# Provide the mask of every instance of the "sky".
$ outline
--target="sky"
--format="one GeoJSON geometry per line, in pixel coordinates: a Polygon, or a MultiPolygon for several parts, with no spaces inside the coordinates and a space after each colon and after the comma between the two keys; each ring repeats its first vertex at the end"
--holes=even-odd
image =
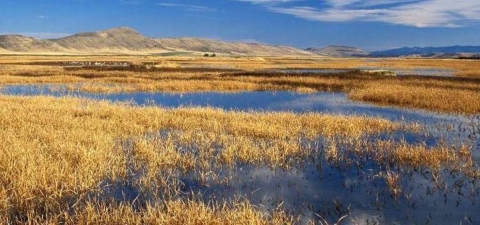
{"type": "Polygon", "coordinates": [[[232,41],[255,42],[279,45],[291,45],[299,48],[320,47],[331,45],[342,45],[358,47],[368,50],[380,50],[406,46],[415,47],[461,45],[480,45],[480,0],[0,0],[0,34],[20,34],[40,38],[55,38],[87,31],[95,31],[118,27],[130,27],[149,37],[196,37],[232,41]]]}

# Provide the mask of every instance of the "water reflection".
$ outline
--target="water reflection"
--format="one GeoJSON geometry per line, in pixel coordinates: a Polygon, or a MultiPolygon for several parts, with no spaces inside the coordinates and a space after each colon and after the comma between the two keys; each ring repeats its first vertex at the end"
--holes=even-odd
{"type": "Polygon", "coordinates": [[[267,71],[272,72],[293,74],[336,74],[345,73],[357,70],[364,71],[389,71],[393,72],[396,76],[425,76],[448,77],[453,77],[456,73],[456,71],[452,69],[434,68],[422,68],[406,69],[402,68],[380,67],[357,67],[353,69],[291,69],[272,69],[267,71]]]}
{"type": "MultiPolygon", "coordinates": [[[[393,167],[388,169],[400,176],[400,186],[405,194],[398,197],[392,195],[384,176],[386,168],[370,160],[361,161],[354,165],[334,164],[320,158],[286,171],[262,166],[238,165],[233,168],[214,168],[215,179],[206,179],[206,182],[200,182],[197,174],[178,175],[183,184],[181,192],[187,197],[190,193],[201,193],[205,201],[229,201],[238,197],[246,198],[253,204],[264,210],[271,210],[280,206],[290,213],[301,216],[303,222],[312,219],[319,221],[324,219],[332,224],[344,215],[359,224],[427,224],[480,224],[480,200],[479,196],[480,186],[477,180],[449,171],[444,170],[433,176],[429,170],[417,171],[393,167]],[[217,182],[224,178],[225,182],[217,182]]],[[[2,93],[10,95],[28,95],[74,96],[115,101],[129,101],[139,105],[153,105],[165,107],[194,106],[208,106],[232,110],[280,111],[329,113],[343,115],[363,115],[383,117],[394,121],[422,123],[425,127],[425,132],[420,134],[402,131],[370,137],[374,140],[384,139],[436,146],[441,139],[452,145],[468,144],[475,147],[474,156],[476,163],[480,162],[480,117],[470,117],[433,113],[420,110],[409,110],[392,107],[383,107],[350,101],[344,93],[323,93],[305,94],[281,91],[277,92],[252,92],[224,93],[210,92],[177,94],[169,93],[136,93],[96,94],[73,91],[62,85],[25,85],[23,86],[7,86],[2,89],[2,93]]],[[[149,200],[149,195],[144,193],[142,199],[140,188],[133,186],[133,182],[119,182],[111,181],[106,187],[104,195],[112,196],[116,199],[143,202],[149,200]]]]}
{"type": "Polygon", "coordinates": [[[236,110],[247,111],[251,110],[260,111],[289,111],[302,113],[305,112],[314,112],[338,114],[343,115],[350,115],[354,114],[359,115],[378,116],[396,121],[403,120],[408,122],[415,121],[422,121],[425,123],[433,123],[439,120],[446,121],[453,121],[457,120],[468,121],[466,117],[454,115],[438,114],[420,110],[408,110],[400,108],[390,107],[382,107],[370,104],[356,102],[349,100],[345,93],[335,93],[321,92],[310,94],[280,91],[235,92],[233,93],[209,92],[185,93],[157,93],[145,92],[102,94],[81,92],[77,90],[72,91],[63,85],[13,85],[0,88],[0,93],[11,95],[33,96],[40,95],[47,95],[59,97],[64,96],[71,96],[107,100],[115,102],[123,102],[128,101],[140,105],[154,105],[172,108],[184,106],[206,106],[220,108],[230,110],[236,110]]]}
{"type": "Polygon", "coordinates": [[[216,183],[210,183],[191,187],[191,191],[201,191],[206,199],[231,198],[242,196],[250,200],[253,204],[258,205],[265,210],[272,210],[281,205],[285,211],[303,216],[304,221],[311,219],[319,221],[321,218],[333,223],[346,214],[358,224],[406,224],[410,223],[433,224],[446,224],[473,223],[480,222],[480,215],[477,213],[480,209],[478,193],[480,186],[477,182],[468,184],[464,178],[453,177],[447,173],[444,174],[444,182],[451,186],[441,190],[430,178],[428,172],[418,173],[402,173],[402,186],[406,196],[396,197],[392,196],[385,180],[377,168],[345,167],[341,168],[333,167],[323,162],[322,166],[311,164],[297,170],[284,171],[278,169],[241,167],[231,171],[234,177],[228,184],[220,185],[216,183]],[[461,182],[465,182],[463,186],[454,186],[461,182]]]}
{"type": "MultiPolygon", "coordinates": [[[[480,131],[475,126],[480,124],[480,118],[434,113],[421,110],[411,110],[394,107],[383,107],[349,100],[345,93],[332,93],[322,92],[310,94],[281,91],[238,92],[232,93],[209,92],[187,93],[153,93],[147,92],[125,93],[103,94],[82,92],[77,90],[72,91],[64,85],[13,85],[3,87],[0,93],[11,95],[23,95],[27,96],[48,95],[59,97],[64,96],[72,96],[119,102],[131,102],[138,105],[152,105],[170,108],[185,106],[194,106],[222,108],[228,110],[253,111],[288,111],[300,113],[309,112],[329,113],[339,115],[362,115],[385,118],[390,120],[411,123],[419,123],[424,125],[430,135],[450,139],[451,142],[464,143],[470,143],[480,148],[480,131]],[[452,136],[453,131],[456,135],[452,136]]],[[[480,149],[474,153],[476,158],[480,163],[480,149]]]]}
{"type": "Polygon", "coordinates": [[[402,68],[376,67],[359,67],[356,69],[365,70],[388,70],[393,72],[399,76],[427,76],[448,77],[452,77],[455,75],[456,71],[452,69],[438,68],[422,68],[406,69],[402,68]]]}

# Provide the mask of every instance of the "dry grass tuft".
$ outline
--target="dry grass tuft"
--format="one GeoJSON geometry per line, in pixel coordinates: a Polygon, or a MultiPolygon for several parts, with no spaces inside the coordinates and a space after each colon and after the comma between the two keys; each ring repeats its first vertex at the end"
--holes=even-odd
{"type": "Polygon", "coordinates": [[[207,108],[164,109],[152,107],[137,107],[70,98],[34,97],[12,97],[0,96],[0,149],[0,181],[2,185],[0,205],[1,217],[19,220],[26,218],[41,221],[45,219],[58,217],[83,204],[85,196],[101,194],[106,181],[125,181],[137,176],[131,182],[147,194],[157,195],[159,189],[164,190],[163,197],[174,196],[181,184],[176,180],[182,173],[193,172],[203,179],[216,168],[234,166],[237,162],[288,168],[291,158],[300,159],[311,156],[313,149],[303,144],[305,140],[313,141],[322,136],[333,139],[340,138],[354,142],[364,135],[401,129],[401,125],[384,120],[357,116],[347,117],[316,114],[233,112],[207,108]]]}
{"type": "MultiPolygon", "coordinates": [[[[236,201],[229,203],[207,203],[197,200],[188,200],[182,190],[184,176],[193,177],[199,184],[228,182],[229,177],[220,177],[215,172],[234,168],[239,165],[265,166],[287,170],[312,158],[351,165],[361,165],[362,161],[372,161],[387,171],[382,174],[394,197],[402,193],[400,169],[426,169],[435,172],[445,169],[462,173],[469,177],[480,177],[472,158],[472,150],[465,146],[456,147],[441,145],[433,147],[389,140],[377,141],[375,136],[401,130],[418,131],[418,126],[395,123],[384,119],[359,116],[338,116],[312,113],[300,114],[281,112],[233,112],[209,108],[188,108],[166,109],[70,98],[0,96],[0,211],[0,220],[10,223],[51,224],[247,224],[289,224],[296,221],[281,211],[263,212],[246,201],[236,201]],[[110,201],[105,190],[116,184],[132,186],[140,192],[131,203],[110,201]],[[150,202],[144,199],[159,199],[150,202]]],[[[85,68],[66,70],[50,65],[0,65],[1,84],[40,83],[66,83],[70,89],[80,89],[93,92],[148,91],[187,91],[292,90],[307,92],[318,91],[345,91],[354,99],[384,104],[419,108],[445,112],[471,114],[479,113],[479,81],[473,78],[390,78],[363,74],[358,72],[339,75],[300,75],[254,72],[183,71],[182,66],[208,64],[208,66],[231,64],[247,70],[287,66],[293,68],[314,68],[328,65],[332,68],[347,68],[360,64],[370,64],[360,59],[351,61],[275,58],[202,60],[195,58],[175,58],[157,63],[157,68],[114,69],[110,70],[85,68]],[[82,82],[80,87],[73,85],[82,82]]],[[[432,61],[384,60],[376,63],[386,66],[427,67],[437,63],[432,61]]],[[[138,66],[156,58],[136,59],[118,57],[138,66]]],[[[474,67],[470,64],[452,61],[458,67],[474,67]]],[[[23,62],[24,58],[13,58],[6,61],[13,63],[23,62]]],[[[33,58],[44,63],[51,64],[51,59],[33,58]]],[[[95,60],[87,57],[81,60],[95,60]]]]}
{"type": "Polygon", "coordinates": [[[279,58],[270,58],[265,61],[259,61],[244,59],[221,59],[201,61],[193,58],[151,59],[117,59],[129,61],[131,66],[125,67],[95,67],[61,68],[65,64],[61,62],[31,62],[26,58],[24,64],[16,64],[0,65],[0,84],[28,84],[59,83],[68,84],[69,89],[90,92],[115,93],[122,92],[186,92],[209,91],[268,91],[284,90],[310,93],[318,91],[347,92],[352,99],[386,105],[399,106],[451,113],[474,114],[480,112],[480,106],[477,100],[480,95],[480,81],[475,76],[467,75],[472,78],[410,77],[388,77],[354,71],[343,74],[309,74],[266,72],[259,69],[272,68],[344,68],[371,67],[412,69],[419,68],[448,68],[452,67],[470,74],[478,66],[470,61],[454,60],[399,60],[381,59],[373,61],[366,61],[359,59],[316,60],[279,58]],[[226,65],[246,70],[241,72],[214,67],[226,65]]]}

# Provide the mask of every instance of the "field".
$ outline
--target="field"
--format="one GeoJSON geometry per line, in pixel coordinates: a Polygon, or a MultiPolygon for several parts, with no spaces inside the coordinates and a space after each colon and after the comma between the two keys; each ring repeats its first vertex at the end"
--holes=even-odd
{"type": "Polygon", "coordinates": [[[412,223],[479,223],[480,177],[480,63],[468,60],[390,59],[270,58],[250,57],[212,58],[165,56],[1,56],[0,61],[0,181],[0,220],[10,224],[330,224],[345,222],[357,224],[412,223]],[[286,100],[281,96],[293,97],[281,110],[266,105],[270,102],[286,100]],[[254,96],[243,100],[260,104],[243,106],[239,100],[250,93],[254,96]],[[183,103],[155,102],[167,98],[183,103]],[[206,96],[210,98],[208,105],[198,104],[206,96]],[[406,74],[392,76],[384,69],[406,74]],[[352,112],[340,107],[350,107],[360,111],[352,112]],[[153,96],[152,102],[145,100],[144,95],[153,96]]]}

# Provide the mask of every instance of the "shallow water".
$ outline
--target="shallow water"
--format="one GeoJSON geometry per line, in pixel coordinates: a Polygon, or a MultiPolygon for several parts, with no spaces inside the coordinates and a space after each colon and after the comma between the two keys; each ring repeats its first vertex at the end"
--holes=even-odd
{"type": "Polygon", "coordinates": [[[310,94],[282,91],[231,92],[233,93],[211,92],[179,93],[154,93],[150,92],[118,93],[108,94],[88,93],[80,91],[70,91],[65,85],[12,85],[0,88],[0,93],[8,95],[34,96],[41,95],[46,95],[58,97],[65,96],[71,96],[113,101],[114,102],[123,102],[128,101],[138,105],[154,105],[171,108],[183,106],[194,106],[222,108],[227,110],[256,111],[288,111],[300,113],[307,112],[312,112],[327,113],[345,115],[357,115],[378,116],[396,121],[402,121],[411,122],[420,121],[424,123],[434,123],[438,121],[452,121],[461,120],[466,121],[468,118],[460,116],[440,114],[419,110],[410,110],[392,107],[382,107],[371,104],[350,101],[344,93],[339,93],[321,92],[310,94]]]}
{"type": "Polygon", "coordinates": [[[311,73],[320,74],[337,74],[349,72],[354,70],[350,69],[317,69],[311,68],[313,69],[270,69],[266,71],[271,72],[285,73],[294,74],[307,74],[311,73]]]}
{"type": "MultiPolygon", "coordinates": [[[[71,91],[64,85],[51,84],[53,85],[14,85],[2,87],[0,93],[11,95],[33,96],[40,95],[47,95],[59,97],[64,96],[72,96],[119,102],[129,102],[139,105],[150,105],[170,108],[194,106],[199,107],[212,107],[230,110],[251,111],[289,111],[299,113],[310,112],[327,113],[339,115],[363,115],[388,119],[394,121],[409,123],[418,123],[425,126],[429,133],[428,136],[441,137],[456,143],[469,143],[476,145],[475,158],[480,163],[480,133],[471,132],[476,128],[474,126],[480,124],[480,116],[472,117],[435,113],[422,110],[413,110],[394,107],[385,107],[348,100],[346,93],[339,93],[321,92],[310,94],[280,91],[235,92],[231,93],[211,92],[183,93],[158,93],[146,92],[103,94],[71,91]],[[453,130],[456,135],[451,135],[453,130]]],[[[408,134],[399,134],[400,137],[408,137],[408,134]]]]}
{"type": "Polygon", "coordinates": [[[452,69],[434,68],[421,68],[409,69],[382,67],[359,67],[356,69],[365,70],[388,70],[393,72],[399,76],[427,76],[448,77],[452,77],[455,75],[456,71],[452,69]]]}
{"type": "Polygon", "coordinates": [[[311,164],[297,170],[284,171],[265,168],[255,168],[241,167],[230,171],[235,177],[231,182],[219,186],[214,183],[202,185],[192,185],[187,190],[203,192],[206,199],[222,198],[222,196],[243,196],[250,200],[252,204],[259,205],[266,210],[272,210],[281,204],[282,208],[288,212],[303,215],[305,219],[316,219],[323,218],[331,223],[337,221],[342,215],[347,215],[357,223],[364,224],[376,222],[380,224],[405,224],[409,223],[454,224],[471,222],[476,223],[480,222],[480,216],[478,212],[480,208],[478,191],[480,187],[479,183],[465,184],[469,181],[459,177],[454,178],[446,173],[442,184],[452,185],[462,182],[462,186],[455,186],[444,189],[438,188],[439,183],[433,182],[428,173],[414,173],[410,174],[399,172],[402,176],[401,186],[406,196],[393,197],[386,182],[377,168],[361,168],[355,167],[337,168],[324,163],[320,170],[318,165],[311,164]]]}
{"type": "Polygon", "coordinates": [[[390,71],[394,72],[397,76],[426,76],[449,77],[453,77],[457,71],[451,69],[433,68],[426,68],[404,69],[400,68],[380,67],[358,67],[353,69],[273,69],[268,71],[272,72],[276,72],[294,74],[337,74],[344,73],[356,70],[365,71],[370,71],[381,70],[390,71]]]}
{"type": "MultiPolygon", "coordinates": [[[[392,196],[382,173],[386,168],[367,160],[355,165],[334,165],[318,158],[287,171],[260,166],[246,165],[238,165],[231,169],[221,168],[213,172],[219,177],[230,177],[227,182],[219,183],[209,179],[204,183],[199,181],[196,173],[180,176],[183,184],[182,193],[202,193],[204,200],[229,201],[239,197],[247,199],[253,204],[264,210],[271,210],[280,206],[288,212],[301,216],[302,220],[313,219],[319,221],[321,217],[332,224],[345,215],[359,224],[440,224],[480,224],[480,186],[479,182],[448,171],[441,171],[441,178],[435,181],[429,171],[412,171],[399,168],[391,168],[393,173],[401,174],[401,186],[405,194],[397,198],[392,196]]],[[[370,138],[381,139],[405,140],[410,143],[424,143],[428,146],[434,146],[443,138],[450,144],[466,144],[475,146],[474,159],[480,164],[480,133],[475,131],[480,124],[480,118],[433,113],[420,110],[410,110],[393,107],[383,107],[350,101],[344,93],[322,93],[306,94],[282,91],[223,93],[211,92],[175,94],[169,93],[137,93],[95,94],[69,90],[63,85],[21,85],[2,87],[1,94],[34,96],[38,95],[65,96],[73,96],[114,101],[127,101],[140,105],[152,105],[165,107],[194,106],[207,106],[233,110],[312,112],[327,113],[342,115],[358,115],[377,116],[395,121],[420,123],[426,127],[424,135],[400,131],[390,135],[382,134],[370,138]]],[[[142,202],[138,197],[141,193],[140,189],[127,183],[106,184],[108,188],[105,193],[119,199],[142,202]]]]}

